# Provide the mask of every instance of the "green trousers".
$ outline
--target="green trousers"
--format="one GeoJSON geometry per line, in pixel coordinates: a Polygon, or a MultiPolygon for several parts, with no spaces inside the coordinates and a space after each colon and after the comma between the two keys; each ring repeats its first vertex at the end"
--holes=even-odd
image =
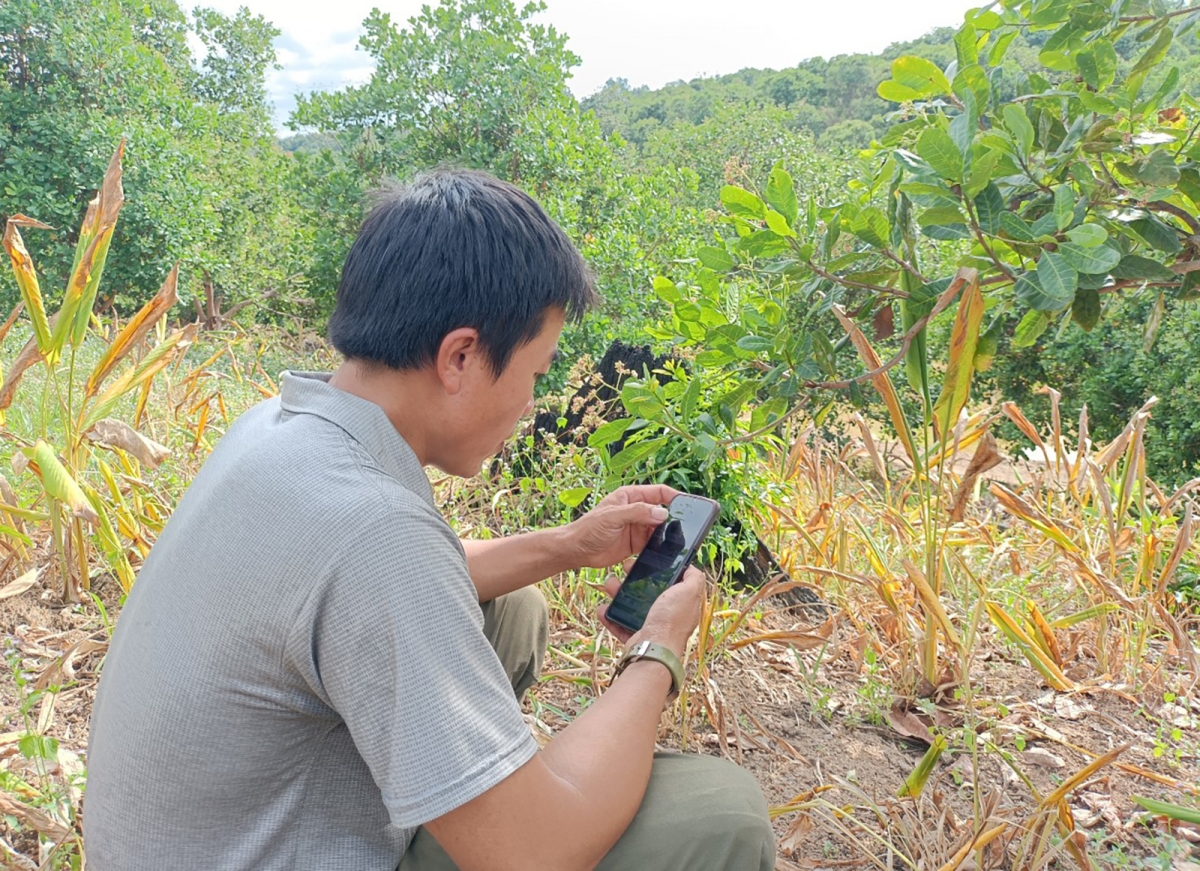
{"type": "MultiPolygon", "coordinates": [[[[750,774],[733,764],[715,757],[668,753],[656,754],[647,791],[632,824],[597,867],[597,871],[774,871],[775,843],[762,790],[750,774]]],[[[540,592],[532,586],[484,605],[485,631],[504,665],[519,698],[537,680],[548,640],[548,608],[540,592]]],[[[456,866],[427,831],[420,828],[399,866],[399,871],[457,871],[456,866]]]]}

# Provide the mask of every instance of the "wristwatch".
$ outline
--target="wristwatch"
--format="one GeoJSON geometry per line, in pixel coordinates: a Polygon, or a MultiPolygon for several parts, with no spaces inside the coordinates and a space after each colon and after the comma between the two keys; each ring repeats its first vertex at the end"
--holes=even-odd
{"type": "Polygon", "coordinates": [[[640,642],[626,652],[618,662],[613,676],[614,680],[620,675],[629,664],[642,659],[647,659],[655,661],[665,666],[671,674],[672,680],[671,699],[678,694],[684,681],[684,667],[678,656],[669,647],[647,640],[640,642]]]}

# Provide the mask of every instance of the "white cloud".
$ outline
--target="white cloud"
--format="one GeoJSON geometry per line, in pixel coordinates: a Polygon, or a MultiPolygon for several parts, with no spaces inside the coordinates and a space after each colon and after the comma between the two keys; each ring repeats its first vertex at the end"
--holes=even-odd
{"type": "MultiPolygon", "coordinates": [[[[569,35],[569,47],[583,60],[571,79],[572,91],[581,98],[595,92],[610,78],[626,78],[632,86],[660,87],[670,81],[733,72],[746,67],[784,68],[814,56],[880,51],[890,43],[917,38],[937,26],[957,26],[966,10],[979,4],[970,0],[839,0],[830,3],[807,0],[612,0],[547,0],[547,10],[538,19],[569,35]]],[[[267,85],[282,125],[295,104],[295,92],[336,88],[368,81],[372,67],[369,56],[356,48],[362,21],[377,5],[401,26],[420,11],[423,0],[340,0],[334,4],[288,0],[207,0],[208,4],[230,14],[244,4],[273,23],[284,33],[277,42],[282,70],[273,73],[267,85]]]]}

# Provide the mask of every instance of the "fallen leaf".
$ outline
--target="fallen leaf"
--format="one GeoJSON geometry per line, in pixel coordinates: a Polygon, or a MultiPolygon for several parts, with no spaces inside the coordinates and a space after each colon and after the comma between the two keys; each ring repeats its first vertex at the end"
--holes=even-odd
{"type": "Polygon", "coordinates": [[[933,736],[927,724],[912,711],[905,709],[902,702],[896,701],[891,707],[887,715],[888,722],[895,731],[905,737],[918,740],[932,746],[933,742],[933,736]]]}
{"type": "Polygon", "coordinates": [[[39,572],[37,567],[28,571],[2,588],[0,588],[0,600],[10,598],[22,594],[31,588],[36,584],[39,572]]]}
{"type": "Polygon", "coordinates": [[[1030,763],[1041,767],[1053,769],[1059,769],[1065,767],[1066,763],[1061,757],[1049,751],[1042,748],[1031,748],[1024,751],[1021,755],[1024,760],[1030,763]]]}
{"type": "Polygon", "coordinates": [[[1090,706],[1079,702],[1074,698],[1068,695],[1057,695],[1054,699],[1054,708],[1056,716],[1069,720],[1079,720],[1093,710],[1090,706]]]}

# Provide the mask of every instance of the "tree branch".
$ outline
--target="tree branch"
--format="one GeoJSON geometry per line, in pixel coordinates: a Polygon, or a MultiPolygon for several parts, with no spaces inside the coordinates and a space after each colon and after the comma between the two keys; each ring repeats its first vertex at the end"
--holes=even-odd
{"type": "Polygon", "coordinates": [[[924,285],[929,283],[927,279],[908,261],[898,256],[889,250],[882,252],[890,259],[909,273],[924,285]]]}
{"type": "Polygon", "coordinates": [[[1126,16],[1119,19],[1120,23],[1133,23],[1163,19],[1167,19],[1188,14],[1195,12],[1200,12],[1200,6],[1191,6],[1170,12],[1163,15],[1156,15],[1126,16]]]}
{"type": "Polygon", "coordinates": [[[907,298],[909,294],[905,291],[867,283],[859,282],[834,275],[822,269],[809,260],[806,264],[815,273],[821,277],[840,285],[854,288],[872,290],[878,293],[901,298],[907,298]]]}
{"type": "Polygon", "coordinates": [[[1160,200],[1147,203],[1147,208],[1168,213],[1173,215],[1188,225],[1193,235],[1200,235],[1200,224],[1195,217],[1183,209],[1170,203],[1160,200]]]}

